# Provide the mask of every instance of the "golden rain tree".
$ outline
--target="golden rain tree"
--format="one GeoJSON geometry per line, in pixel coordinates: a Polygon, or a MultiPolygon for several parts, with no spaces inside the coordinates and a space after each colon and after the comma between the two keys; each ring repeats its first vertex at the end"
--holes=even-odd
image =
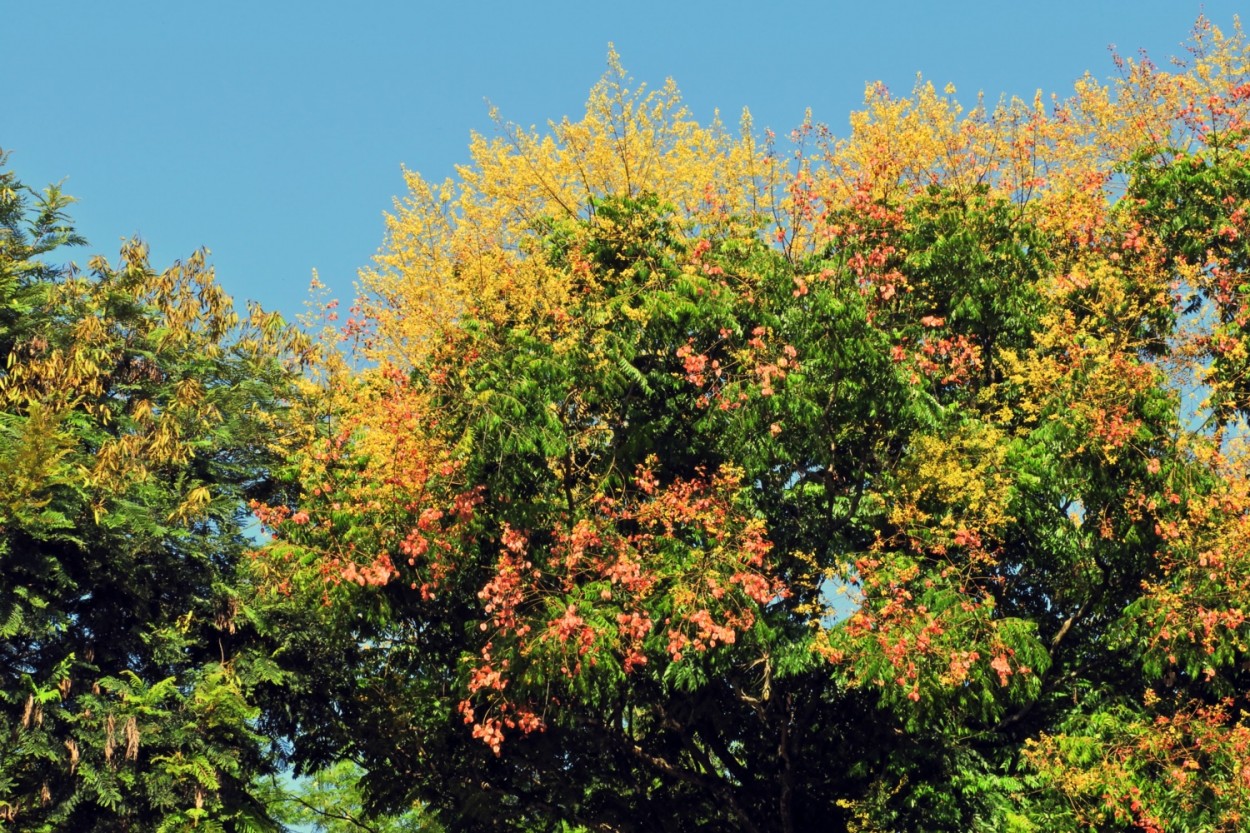
{"type": "Polygon", "coordinates": [[[345,756],[361,761],[378,804],[430,801],[449,829],[728,830],[1241,830],[1248,809],[1246,461],[1248,126],[1247,43],[1199,21],[1187,60],[1166,71],[1145,60],[1121,62],[1111,83],[1082,78],[1069,97],[963,107],[923,80],[904,98],[872,85],[846,139],[806,121],[785,146],[752,128],[695,123],[672,86],[632,89],[614,54],[581,119],[472,139],[470,163],[442,185],[411,175],[345,330],[358,362],[331,375],[319,438],[300,456],[301,499],[259,507],[275,538],[261,560],[276,597],[321,606],[334,640],[292,644],[292,661],[341,663],[351,670],[288,708],[302,767],[345,756]]]}

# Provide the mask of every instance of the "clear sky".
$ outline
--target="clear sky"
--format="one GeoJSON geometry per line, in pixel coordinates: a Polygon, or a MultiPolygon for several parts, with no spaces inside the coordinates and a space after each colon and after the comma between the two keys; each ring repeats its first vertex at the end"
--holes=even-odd
{"type": "Polygon", "coordinates": [[[382,240],[382,215],[402,188],[401,164],[440,180],[466,159],[470,131],[491,133],[487,98],[511,121],[528,125],[580,114],[588,90],[604,70],[608,43],[613,41],[631,75],[654,86],[673,76],[696,118],[707,120],[717,108],[731,124],[749,106],[758,126],[786,133],[801,121],[806,107],[841,135],[869,80],[909,90],[918,71],[941,86],[952,81],[962,98],[1067,91],[1085,69],[1104,79],[1113,73],[1109,44],[1129,55],[1143,48],[1159,63],[1178,52],[1200,10],[1228,29],[1239,4],[1228,0],[1048,0],[1043,3],[897,0],[759,2],[688,0],[474,2],[238,0],[0,0],[0,148],[11,151],[10,166],[31,186],[57,181],[80,200],[73,213],[91,245],[73,258],[83,264],[91,252],[115,256],[121,238],[138,234],[150,243],[158,267],[207,245],[227,290],[292,315],[300,311],[314,267],[338,295],[349,298],[356,270],[369,262],[382,240]]]}

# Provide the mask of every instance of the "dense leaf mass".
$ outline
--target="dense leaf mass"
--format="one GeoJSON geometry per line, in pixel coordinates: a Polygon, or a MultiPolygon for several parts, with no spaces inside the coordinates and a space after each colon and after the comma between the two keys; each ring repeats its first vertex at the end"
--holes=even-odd
{"type": "Polygon", "coordinates": [[[1171,71],[1127,60],[1109,87],[1085,78],[1070,98],[963,109],[923,82],[905,99],[873,86],[847,140],[805,123],[787,157],[770,136],[693,123],[672,88],[633,90],[614,60],[579,121],[562,120],[544,135],[505,125],[498,140],[474,139],[473,163],[440,187],[413,175],[346,332],[370,369],[336,376],[334,419],[305,457],[302,501],[264,510],[277,538],[264,562],[284,592],[366,615],[332,618],[361,653],[350,691],[305,702],[296,720],[309,766],[346,754],[364,761],[378,800],[426,799],[452,829],[548,829],[559,821],[597,830],[866,830],[1241,829],[1250,783],[1245,766],[1244,468],[1246,87],[1245,44],[1200,22],[1188,62],[1171,71]],[[335,734],[338,716],[362,731],[335,734]]]}
{"type": "Polygon", "coordinates": [[[1250,381],[1250,46],[1199,20],[1186,58],[1169,67],[1118,59],[1115,81],[1079,80],[1071,97],[962,107],[923,81],[905,98],[873,85],[845,140],[805,122],[785,145],[744,118],[738,130],[693,121],[674,87],[634,88],[613,53],[581,119],[472,139],[472,161],[442,185],[409,172],[382,250],[345,322],[329,301],[320,351],[260,314],[240,332],[197,257],[157,275],[134,243],[116,266],[93,260],[88,275],[46,264],[45,251],[69,239],[54,192],[32,210],[6,195],[0,281],[0,484],[11,498],[0,510],[0,732],[0,815],[26,828],[105,829],[187,824],[484,831],[1238,831],[1250,824],[1250,381]],[[254,511],[268,537],[244,560],[243,506],[254,511]],[[299,383],[289,373],[296,356],[317,360],[299,383]]]}
{"type": "Polygon", "coordinates": [[[281,415],[294,384],[299,338],[258,310],[242,325],[199,254],[160,273],[150,268],[143,243],[127,243],[116,265],[93,258],[86,273],[54,261],[63,245],[79,243],[63,213],[68,201],[55,188],[36,196],[6,170],[0,170],[0,771],[0,825],[22,830],[174,830],[202,822],[261,823],[267,814],[249,795],[250,780],[270,767],[251,692],[281,677],[241,608],[248,592],[235,567],[248,545],[249,500],[280,498],[275,466],[281,458],[281,415]]]}

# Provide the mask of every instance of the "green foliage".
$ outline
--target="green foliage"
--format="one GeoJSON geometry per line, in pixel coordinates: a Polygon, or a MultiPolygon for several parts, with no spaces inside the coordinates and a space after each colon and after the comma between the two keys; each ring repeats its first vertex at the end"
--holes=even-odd
{"type": "Polygon", "coordinates": [[[258,728],[254,692],[281,679],[244,607],[250,591],[238,568],[250,542],[248,501],[274,496],[273,466],[281,459],[281,415],[292,390],[293,367],[283,362],[300,346],[286,335],[267,336],[261,314],[242,327],[200,254],[161,273],[151,270],[142,244],[127,243],[116,266],[94,258],[87,273],[49,260],[61,245],[79,242],[63,212],[68,202],[55,188],[35,199],[6,169],[0,173],[0,492],[0,774],[0,819],[20,830],[255,829],[272,826],[247,789],[253,776],[273,766],[258,728]]]}
{"type": "Polygon", "coordinates": [[[271,811],[275,820],[293,829],[319,833],[439,833],[442,829],[430,815],[417,806],[394,816],[370,817],[364,809],[364,797],[360,789],[361,771],[354,763],[343,761],[307,777],[296,779],[269,776],[262,784],[261,792],[264,803],[271,811]]]}
{"type": "Polygon", "coordinates": [[[317,385],[291,376],[310,348],[270,315],[238,323],[199,255],[156,274],[138,242],[83,272],[45,262],[55,246],[74,241],[55,189],[37,202],[5,173],[0,274],[0,581],[0,817],[24,829],[171,829],[466,830],[856,831],[1243,830],[1250,809],[1250,442],[1250,249],[1250,48],[1199,23],[1190,70],[1124,62],[1116,96],[1087,79],[1051,112],[1019,101],[965,112],[924,83],[906,100],[874,87],[845,142],[805,123],[788,170],[771,142],[693,124],[672,88],[631,93],[614,57],[581,122],[559,122],[548,139],[506,126],[506,141],[473,140],[474,164],[441,189],[412,176],[349,328],[360,356],[322,355],[317,385]],[[272,536],[245,571],[249,507],[272,536]]]}
{"type": "MultiPolygon", "coordinates": [[[[1078,669],[1097,686],[1116,683],[1122,670],[1098,628],[1072,630],[1073,622],[1122,608],[1133,588],[1106,579],[1084,554],[1095,539],[1063,510],[1074,493],[1094,509],[1122,502],[1125,487],[1102,455],[1082,454],[1054,417],[1082,384],[1079,369],[1051,391],[1037,392],[1024,377],[1065,349],[1038,335],[1044,316],[1057,314],[1046,295],[1056,243],[1000,199],[930,190],[884,217],[870,239],[849,239],[800,264],[759,242],[684,240],[674,209],[651,197],[596,200],[594,216],[545,223],[534,256],[583,280],[564,307],[570,327],[553,333],[517,311],[497,318],[464,314],[444,346],[406,377],[378,384],[382,401],[433,428],[426,447],[448,448],[444,477],[412,446],[377,469],[368,454],[338,453],[346,436],[368,437],[378,406],[315,452],[330,463],[299,505],[307,519],[275,512],[277,534],[321,576],[305,586],[332,598],[332,621],[356,682],[291,708],[303,761],[314,767],[346,754],[367,762],[369,794],[383,804],[420,795],[455,829],[532,829],[552,819],[594,825],[725,829],[856,825],[861,813],[883,829],[1031,829],[1030,783],[1015,744],[1070,709],[1053,685],[1078,669]],[[397,577],[338,582],[365,569],[326,554],[413,553],[397,577]],[[769,532],[758,598],[735,589],[751,528],[769,532]],[[883,251],[909,284],[884,295],[857,278],[854,264],[883,251]],[[459,521],[428,522],[446,501],[467,506],[459,521]],[[849,614],[830,600],[836,585],[857,599],[849,614]],[[722,507],[707,482],[728,471],[722,507]]],[[[1141,431],[1170,431],[1170,410],[1141,431]]],[[[279,574],[301,583],[310,576],[297,568],[279,574]]]]}

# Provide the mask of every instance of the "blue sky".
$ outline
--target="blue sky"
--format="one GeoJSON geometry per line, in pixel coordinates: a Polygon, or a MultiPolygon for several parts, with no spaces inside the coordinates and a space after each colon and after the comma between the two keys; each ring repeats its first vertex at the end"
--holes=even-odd
{"type": "Polygon", "coordinates": [[[906,91],[919,71],[940,85],[953,81],[961,98],[1069,90],[1082,71],[1111,76],[1110,43],[1129,54],[1143,47],[1158,61],[1178,53],[1199,11],[1230,28],[1238,3],[1172,0],[1058,0],[1044,4],[999,2],[760,2],[685,0],[449,3],[284,1],[146,2],[0,0],[0,67],[5,81],[0,116],[0,147],[12,152],[9,164],[28,185],[59,181],[80,200],[73,213],[91,245],[73,257],[84,264],[90,252],[115,255],[121,238],[138,234],[150,243],[158,266],[206,245],[227,290],[292,315],[300,311],[313,268],[342,298],[350,297],[356,270],[367,263],[382,242],[382,215],[402,188],[401,164],[440,180],[466,159],[469,131],[491,133],[487,98],[511,121],[529,125],[580,113],[588,89],[604,71],[608,42],[612,41],[634,79],[656,85],[673,76],[696,118],[707,120],[718,107],[731,123],[749,106],[758,125],[784,133],[800,123],[806,108],[841,135],[869,80],[906,91]]]}

